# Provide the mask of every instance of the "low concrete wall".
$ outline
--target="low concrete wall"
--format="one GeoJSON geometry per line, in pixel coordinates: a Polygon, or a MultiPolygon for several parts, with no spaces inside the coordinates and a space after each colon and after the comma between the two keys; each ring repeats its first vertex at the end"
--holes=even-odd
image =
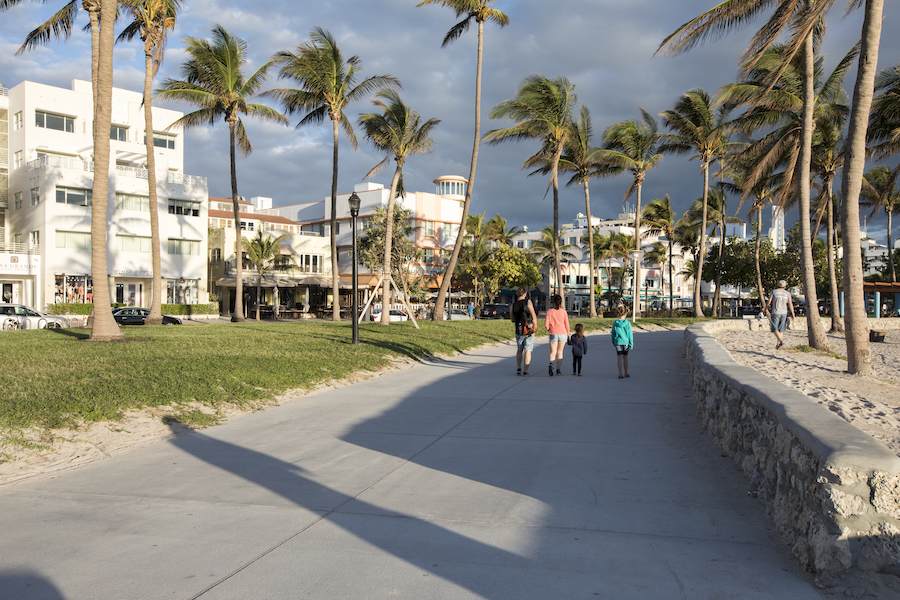
{"type": "Polygon", "coordinates": [[[810,570],[825,574],[836,574],[851,568],[900,575],[900,458],[882,444],[806,396],[747,367],[740,366],[712,335],[724,328],[748,328],[748,323],[735,320],[696,324],[685,330],[685,353],[689,363],[696,400],[703,425],[728,453],[750,482],[751,491],[765,504],[767,511],[801,563],[810,570]]]}

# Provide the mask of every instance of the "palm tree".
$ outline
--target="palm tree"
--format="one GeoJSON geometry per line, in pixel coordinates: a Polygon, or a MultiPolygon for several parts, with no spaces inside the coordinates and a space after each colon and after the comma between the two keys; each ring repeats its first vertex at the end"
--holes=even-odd
{"type": "MultiPolygon", "coordinates": [[[[265,235],[262,230],[258,230],[256,235],[252,240],[242,236],[241,244],[244,251],[247,255],[247,260],[252,268],[257,271],[256,308],[256,321],[260,321],[260,306],[262,302],[261,289],[263,277],[266,272],[272,270],[287,270],[293,263],[293,256],[281,254],[281,245],[291,237],[287,234],[277,235],[265,235]]],[[[277,312],[277,300],[274,304],[277,312]]]]}
{"type": "MultiPolygon", "coordinates": [[[[671,258],[667,245],[659,241],[655,241],[645,253],[644,258],[648,266],[658,265],[661,273],[671,258]]],[[[665,278],[661,276],[663,285],[661,286],[664,292],[664,286],[665,278]]],[[[649,307],[649,296],[646,300],[649,307]]],[[[671,272],[671,263],[669,266],[671,272]]],[[[670,307],[671,305],[671,296],[670,298],[670,307]]]]}
{"type": "MultiPolygon", "coordinates": [[[[268,106],[247,102],[252,96],[261,95],[260,88],[274,62],[269,61],[262,65],[249,77],[245,77],[242,70],[248,59],[247,45],[244,40],[230,33],[218,24],[212,29],[212,40],[185,36],[187,58],[181,65],[182,80],[166,79],[155,96],[168,101],[185,102],[200,108],[185,115],[168,128],[212,126],[222,117],[229,127],[230,170],[233,211],[236,228],[240,222],[235,152],[238,146],[245,157],[253,151],[241,118],[242,114],[287,125],[286,117],[268,106]]],[[[243,308],[242,261],[238,255],[235,261],[236,282],[234,311],[231,319],[234,323],[244,321],[243,308]]]]}
{"type": "MultiPolygon", "coordinates": [[[[463,20],[453,26],[443,38],[442,48],[454,41],[467,31],[473,19],[477,24],[478,30],[475,99],[474,141],[470,169],[461,219],[461,224],[467,221],[474,185],[479,146],[481,140],[480,127],[480,116],[484,25],[487,20],[503,27],[509,23],[509,16],[498,10],[490,7],[494,0],[423,0],[416,6],[435,5],[448,7],[455,12],[457,18],[464,16],[463,20]]],[[[463,236],[458,234],[435,303],[433,320],[443,320],[445,303],[451,280],[450,275],[454,272],[462,246],[463,236]]]]}
{"type": "MultiPolygon", "coordinates": [[[[727,135],[727,125],[724,112],[717,112],[707,92],[699,88],[695,88],[682,95],[677,101],[674,109],[666,110],[660,113],[664,123],[674,132],[664,135],[663,151],[679,154],[686,153],[693,150],[697,153],[691,158],[700,160],[703,179],[703,190],[700,232],[699,254],[696,258],[698,271],[702,273],[706,250],[707,209],[709,182],[709,167],[721,153],[727,152],[730,146],[727,135]]],[[[694,288],[694,308],[696,318],[703,315],[701,301],[701,288],[698,280],[694,288]]]]}
{"type": "MultiPolygon", "coordinates": [[[[91,233],[91,273],[97,275],[97,283],[93,288],[93,310],[91,320],[91,341],[114,341],[124,339],[122,333],[112,315],[109,291],[104,279],[108,272],[107,249],[107,201],[110,154],[109,130],[111,125],[112,100],[114,25],[117,10],[117,0],[82,0],[82,8],[88,12],[90,23],[92,59],[91,67],[93,100],[93,132],[94,176],[92,184],[91,233]]],[[[45,44],[52,38],[69,38],[78,9],[78,0],[72,0],[48,20],[29,34],[17,54],[45,44]]],[[[0,12],[19,4],[23,0],[0,0],[0,12]]]]}
{"type": "MultiPolygon", "coordinates": [[[[537,166],[549,161],[554,203],[554,222],[551,232],[556,237],[559,233],[559,199],[558,168],[561,156],[571,130],[572,112],[577,100],[573,86],[564,76],[552,80],[541,74],[527,76],[520,86],[514,99],[504,101],[495,106],[489,114],[492,119],[504,118],[516,122],[512,127],[490,131],[485,136],[485,141],[495,144],[508,140],[540,139],[543,145],[539,152],[525,160],[523,168],[537,166]]],[[[558,279],[562,262],[558,238],[554,237],[555,263],[558,279]]],[[[559,293],[564,296],[564,291],[557,281],[559,293]]]]}
{"type": "Polygon", "coordinates": [[[180,7],[181,0],[120,0],[122,6],[134,19],[119,36],[119,41],[130,40],[137,36],[142,40],[145,57],[145,72],[143,97],[149,197],[151,238],[152,278],[150,311],[145,321],[147,325],[161,325],[162,280],[161,257],[155,157],[152,112],[152,90],[153,80],[163,60],[168,32],[175,27],[176,15],[180,7]]]}
{"type": "Polygon", "coordinates": [[[429,154],[433,148],[433,141],[429,136],[440,120],[432,118],[422,124],[420,114],[406,106],[396,91],[389,89],[378,92],[377,97],[385,100],[376,99],[371,101],[384,112],[380,114],[361,114],[358,123],[364,128],[366,137],[376,149],[388,155],[384,160],[373,168],[366,176],[367,178],[385,168],[393,157],[396,164],[388,199],[385,242],[384,269],[385,278],[383,282],[381,324],[388,325],[390,316],[388,308],[390,296],[391,250],[395,196],[402,192],[402,173],[404,164],[409,157],[429,154]]]}
{"type": "MultiPolygon", "coordinates": [[[[528,252],[534,256],[541,268],[553,265],[556,270],[556,293],[560,293],[562,287],[561,276],[561,265],[565,262],[574,262],[578,257],[571,251],[575,248],[569,244],[559,245],[560,232],[554,232],[550,225],[541,229],[541,237],[534,241],[528,252]]],[[[552,279],[549,286],[553,288],[552,279]]]]}
{"type": "Polygon", "coordinates": [[[880,93],[873,99],[867,136],[867,140],[872,144],[868,152],[880,161],[900,152],[900,65],[896,65],[880,71],[875,80],[875,91],[880,93]]]}
{"type": "Polygon", "coordinates": [[[478,214],[471,214],[467,216],[466,230],[466,234],[472,237],[475,242],[481,243],[483,239],[487,234],[487,224],[484,219],[486,214],[485,212],[478,214]]]}
{"type": "Polygon", "coordinates": [[[673,267],[673,249],[675,241],[675,213],[671,205],[669,196],[667,193],[664,198],[657,198],[653,200],[644,208],[643,213],[648,229],[645,236],[656,235],[664,236],[668,243],[668,269],[670,289],[669,294],[669,317],[672,317],[674,300],[673,277],[672,271],[673,267]]]}
{"type": "Polygon", "coordinates": [[[463,272],[472,278],[474,286],[474,294],[478,303],[479,296],[479,282],[483,280],[483,274],[485,268],[491,260],[491,251],[483,241],[479,238],[475,238],[465,243],[462,250],[458,264],[457,270],[463,272]]]}
{"type": "MultiPolygon", "coordinates": [[[[636,252],[640,250],[641,214],[641,193],[646,171],[657,166],[662,158],[661,137],[656,120],[645,110],[641,107],[642,121],[629,120],[612,125],[603,133],[604,147],[591,155],[594,159],[603,161],[608,165],[606,172],[611,175],[626,169],[632,173],[633,179],[624,196],[623,202],[628,200],[632,195],[636,195],[635,228],[634,243],[636,252]]],[[[637,260],[634,276],[635,286],[640,280],[640,262],[637,260]]],[[[639,297],[635,292],[634,314],[638,315],[639,297]]]]}
{"type": "Polygon", "coordinates": [[[872,215],[878,210],[883,209],[887,216],[887,239],[889,271],[892,283],[897,281],[893,258],[892,221],[893,214],[900,212],[900,191],[897,187],[897,180],[900,173],[900,165],[892,170],[885,166],[876,166],[869,170],[863,181],[860,205],[872,208],[872,215]]]}
{"type": "Polygon", "coordinates": [[[832,322],[830,332],[844,332],[843,320],[838,307],[838,286],[836,272],[836,258],[837,248],[835,230],[835,196],[832,189],[835,180],[844,160],[843,119],[839,124],[835,123],[818,127],[815,133],[812,169],[821,180],[821,191],[817,200],[817,213],[826,217],[827,250],[831,304],[830,310],[832,322]]]}
{"type": "MultiPolygon", "coordinates": [[[[721,316],[721,278],[724,259],[724,249],[726,241],[726,227],[728,223],[744,223],[737,217],[727,216],[727,200],[723,184],[719,184],[708,191],[707,198],[707,214],[709,219],[713,224],[719,235],[717,262],[715,272],[715,290],[713,304],[714,316],[721,316]]],[[[694,213],[694,219],[698,221],[701,210],[702,198],[697,200],[691,209],[694,213]]]]}
{"type": "Polygon", "coordinates": [[[512,246],[515,237],[522,232],[518,227],[507,227],[507,222],[505,218],[501,217],[498,213],[487,222],[485,233],[490,241],[498,244],[512,246]]]}
{"type": "Polygon", "coordinates": [[[283,51],[276,53],[273,60],[279,67],[279,78],[291,80],[298,85],[298,89],[273,89],[261,95],[277,98],[287,114],[306,113],[296,126],[322,123],[326,116],[332,121],[333,137],[333,162],[331,191],[330,234],[332,261],[332,320],[340,321],[339,290],[339,273],[336,237],[337,219],[338,147],[339,127],[343,128],[351,147],[356,149],[358,145],[352,125],[344,112],[348,104],[363,99],[377,89],[402,87],[395,77],[388,75],[374,76],[358,82],[359,73],[362,69],[361,59],[355,55],[345,60],[330,32],[317,26],[310,34],[311,41],[297,46],[295,52],[283,51]]]}

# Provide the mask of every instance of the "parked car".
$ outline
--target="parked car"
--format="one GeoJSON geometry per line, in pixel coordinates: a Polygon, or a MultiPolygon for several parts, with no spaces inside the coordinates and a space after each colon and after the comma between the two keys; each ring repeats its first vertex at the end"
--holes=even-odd
{"type": "Polygon", "coordinates": [[[19,304],[5,304],[0,304],[0,316],[3,320],[2,325],[4,329],[33,329],[70,327],[69,323],[66,318],[58,316],[46,314],[26,306],[19,304]]]}
{"type": "Polygon", "coordinates": [[[467,311],[462,309],[450,309],[449,314],[445,310],[445,320],[470,320],[467,311]]]}
{"type": "MultiPolygon", "coordinates": [[[[405,312],[395,309],[391,309],[389,315],[389,322],[401,322],[406,321],[410,318],[405,312]]],[[[381,310],[373,311],[371,312],[373,321],[380,321],[381,317],[381,310]]]]}
{"type": "MultiPolygon", "coordinates": [[[[145,308],[125,307],[114,309],[113,315],[117,323],[121,325],[144,325],[146,319],[151,310],[145,308]]],[[[182,324],[182,320],[176,317],[164,315],[162,325],[178,325],[182,324]]]]}
{"type": "Polygon", "coordinates": [[[482,319],[510,319],[510,304],[486,304],[480,314],[482,319]]]}

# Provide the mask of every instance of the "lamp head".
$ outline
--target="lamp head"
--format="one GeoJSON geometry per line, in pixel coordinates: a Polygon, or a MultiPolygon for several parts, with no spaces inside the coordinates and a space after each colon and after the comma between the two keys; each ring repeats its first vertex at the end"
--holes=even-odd
{"type": "Polygon", "coordinates": [[[355,191],[350,196],[348,200],[351,216],[356,217],[358,216],[361,203],[361,200],[355,191]]]}

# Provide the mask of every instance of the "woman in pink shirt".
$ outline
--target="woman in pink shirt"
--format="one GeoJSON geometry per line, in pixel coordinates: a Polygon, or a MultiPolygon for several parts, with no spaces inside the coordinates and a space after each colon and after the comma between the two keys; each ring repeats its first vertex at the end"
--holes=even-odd
{"type": "Polygon", "coordinates": [[[560,375],[560,362],[563,357],[563,351],[569,336],[570,332],[569,322],[567,313],[562,307],[562,297],[556,293],[551,300],[554,308],[546,310],[545,322],[545,326],[550,335],[550,357],[549,372],[550,376],[554,376],[554,357],[556,361],[556,374],[560,375]]]}

